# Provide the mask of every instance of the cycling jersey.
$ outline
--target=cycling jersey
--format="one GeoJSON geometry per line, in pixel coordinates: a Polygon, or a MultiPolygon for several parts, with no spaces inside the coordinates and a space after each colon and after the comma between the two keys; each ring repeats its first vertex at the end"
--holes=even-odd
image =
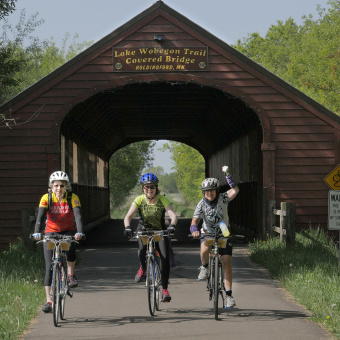
{"type": "Polygon", "coordinates": [[[155,204],[150,204],[146,202],[146,198],[145,194],[139,196],[134,200],[132,204],[133,204],[137,207],[142,221],[141,222],[145,228],[145,230],[166,230],[165,221],[165,217],[166,207],[171,203],[165,196],[159,195],[155,204]]]}
{"type": "Polygon", "coordinates": [[[47,209],[47,217],[45,233],[54,232],[61,232],[71,230],[76,230],[74,220],[74,215],[73,210],[69,207],[67,199],[67,195],[72,194],[72,208],[81,207],[79,199],[77,195],[66,192],[65,196],[60,204],[55,194],[52,192],[52,201],[49,207],[49,201],[48,194],[46,194],[42,197],[40,202],[39,207],[43,207],[47,209]]]}
{"type": "Polygon", "coordinates": [[[211,204],[211,202],[207,203],[204,198],[197,204],[193,217],[196,218],[203,218],[203,230],[209,233],[214,233],[216,226],[218,226],[219,222],[225,222],[227,226],[229,225],[228,206],[230,200],[228,197],[227,192],[220,194],[216,202],[211,204]]]}

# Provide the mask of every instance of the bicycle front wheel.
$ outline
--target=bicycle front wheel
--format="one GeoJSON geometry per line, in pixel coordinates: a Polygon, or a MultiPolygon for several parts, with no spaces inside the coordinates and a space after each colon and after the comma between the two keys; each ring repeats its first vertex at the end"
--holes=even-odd
{"type": "Polygon", "coordinates": [[[60,319],[63,320],[64,320],[65,306],[66,298],[68,289],[69,289],[67,281],[67,271],[66,258],[63,258],[63,259],[60,269],[61,267],[61,280],[60,287],[61,285],[60,297],[59,302],[60,300],[60,319]]]}
{"type": "Polygon", "coordinates": [[[219,285],[220,279],[219,274],[220,276],[219,260],[218,256],[215,256],[214,261],[214,312],[215,320],[218,320],[218,309],[219,291],[219,285]]]}
{"type": "Polygon", "coordinates": [[[146,281],[147,289],[148,301],[149,311],[151,316],[154,316],[156,307],[156,299],[155,278],[155,272],[154,261],[153,256],[149,256],[147,260],[147,270],[146,281]]]}
{"type": "Polygon", "coordinates": [[[155,276],[154,274],[155,280],[155,307],[158,312],[160,310],[159,306],[160,298],[160,288],[162,284],[161,279],[161,272],[160,268],[159,261],[156,257],[154,262],[155,270],[155,276]]]}
{"type": "Polygon", "coordinates": [[[59,263],[55,263],[53,266],[52,287],[53,291],[52,292],[52,310],[54,326],[56,327],[58,326],[59,318],[60,298],[60,268],[59,263]]]}

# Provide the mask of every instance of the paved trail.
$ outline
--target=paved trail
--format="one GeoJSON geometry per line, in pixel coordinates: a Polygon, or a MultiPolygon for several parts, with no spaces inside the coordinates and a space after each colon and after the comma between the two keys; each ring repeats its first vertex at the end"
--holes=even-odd
{"type": "Polygon", "coordinates": [[[209,338],[234,340],[281,339],[287,340],[304,339],[314,340],[331,339],[330,335],[309,320],[306,311],[294,302],[277,284],[250,262],[243,247],[235,247],[233,259],[234,277],[233,294],[238,306],[229,312],[221,308],[220,321],[214,320],[212,304],[205,289],[205,283],[197,281],[198,268],[200,264],[198,246],[175,246],[177,267],[172,269],[169,290],[173,299],[170,303],[161,304],[161,309],[154,318],[149,315],[145,284],[135,284],[133,279],[138,267],[137,252],[135,244],[125,246],[89,246],[80,250],[82,260],[77,269],[77,276],[80,282],[79,287],[74,290],[74,298],[67,300],[65,315],[66,319],[57,328],[53,326],[52,315],[40,312],[30,329],[24,336],[24,340],[51,339],[205,339],[209,338]]]}

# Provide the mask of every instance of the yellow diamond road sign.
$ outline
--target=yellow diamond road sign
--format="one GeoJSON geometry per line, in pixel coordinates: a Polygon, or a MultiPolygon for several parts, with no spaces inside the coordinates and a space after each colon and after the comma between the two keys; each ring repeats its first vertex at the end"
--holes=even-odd
{"type": "Polygon", "coordinates": [[[340,190],[340,163],[335,169],[326,176],[324,180],[328,184],[331,189],[336,190],[340,190]]]}

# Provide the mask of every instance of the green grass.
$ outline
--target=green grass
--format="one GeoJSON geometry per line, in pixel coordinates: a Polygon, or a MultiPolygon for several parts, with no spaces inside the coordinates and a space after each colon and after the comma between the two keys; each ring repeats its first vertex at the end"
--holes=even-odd
{"type": "Polygon", "coordinates": [[[285,242],[280,242],[279,237],[271,238],[266,241],[257,241],[249,245],[249,249],[252,260],[267,269],[273,278],[279,280],[282,285],[292,294],[299,303],[307,308],[311,313],[311,319],[316,322],[325,327],[337,337],[340,339],[340,269],[338,261],[339,251],[336,245],[329,239],[324,231],[318,228],[302,231],[296,234],[296,245],[292,248],[286,248],[285,242]]]}
{"type": "Polygon", "coordinates": [[[15,339],[28,327],[31,320],[38,312],[38,307],[45,301],[45,292],[43,284],[45,266],[42,251],[31,252],[25,249],[23,243],[20,239],[15,245],[11,245],[9,251],[0,252],[0,311],[0,339],[15,339]]]}

